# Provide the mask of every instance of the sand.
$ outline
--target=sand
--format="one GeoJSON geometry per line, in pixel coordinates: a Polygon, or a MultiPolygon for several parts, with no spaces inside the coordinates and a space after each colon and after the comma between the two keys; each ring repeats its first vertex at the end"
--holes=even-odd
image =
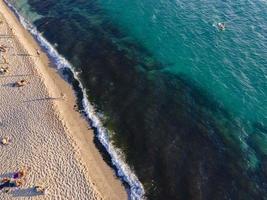
{"type": "Polygon", "coordinates": [[[0,75],[0,139],[4,137],[9,137],[11,141],[9,145],[0,145],[0,178],[13,176],[14,172],[23,167],[29,168],[25,181],[22,187],[13,189],[7,193],[0,191],[0,199],[61,199],[76,200],[105,199],[113,199],[120,200],[127,199],[127,194],[122,184],[116,177],[113,170],[106,165],[93,142],[93,132],[86,121],[73,107],[76,101],[74,93],[70,85],[64,81],[52,66],[45,53],[40,50],[41,56],[37,56],[36,49],[41,49],[28,32],[20,25],[15,17],[2,0],[0,0],[0,17],[3,22],[0,26],[0,45],[6,45],[6,52],[0,52],[0,67],[9,67],[9,72],[5,74],[0,75]],[[39,185],[47,188],[46,195],[41,195],[36,193],[32,187],[39,185]],[[18,87],[14,87],[14,83],[22,80],[27,80],[26,86],[18,87]]]}

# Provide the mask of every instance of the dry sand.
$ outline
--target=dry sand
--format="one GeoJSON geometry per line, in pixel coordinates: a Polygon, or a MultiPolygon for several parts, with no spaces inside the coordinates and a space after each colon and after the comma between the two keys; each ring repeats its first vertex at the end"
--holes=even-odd
{"type": "Polygon", "coordinates": [[[0,75],[0,138],[7,136],[11,139],[10,145],[0,145],[0,178],[6,177],[10,177],[20,168],[24,166],[30,168],[26,178],[26,182],[21,188],[13,189],[7,194],[0,192],[0,199],[54,199],[82,200],[99,199],[112,199],[120,200],[127,199],[127,194],[121,183],[116,177],[112,169],[106,165],[93,142],[93,133],[88,124],[73,108],[76,99],[70,85],[63,80],[49,64],[47,56],[42,52],[40,56],[36,56],[36,49],[40,49],[37,44],[28,32],[24,30],[12,13],[7,7],[4,2],[0,0],[0,16],[3,22],[0,26],[0,45],[7,45],[6,52],[0,52],[0,67],[9,66],[9,72],[4,75],[0,75]],[[47,187],[47,195],[37,195],[32,188],[36,185],[42,185],[47,187]],[[24,79],[29,83],[22,87],[13,87],[13,83],[24,79]],[[9,64],[4,64],[4,57],[9,64]]]}

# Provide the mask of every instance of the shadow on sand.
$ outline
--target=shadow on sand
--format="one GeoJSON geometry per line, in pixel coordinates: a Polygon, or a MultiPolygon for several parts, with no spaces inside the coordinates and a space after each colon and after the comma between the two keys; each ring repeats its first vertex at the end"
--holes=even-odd
{"type": "Polygon", "coordinates": [[[10,194],[14,197],[29,197],[36,196],[40,195],[40,194],[36,192],[34,187],[29,187],[31,188],[19,188],[14,190],[9,193],[10,194]]]}
{"type": "Polygon", "coordinates": [[[22,101],[26,103],[27,102],[36,102],[40,101],[55,100],[63,100],[63,98],[61,97],[47,97],[43,98],[40,98],[29,100],[22,101]]]}
{"type": "Polygon", "coordinates": [[[0,78],[6,78],[19,77],[32,76],[37,76],[33,74],[19,74],[17,75],[8,75],[0,76],[0,78]]]}

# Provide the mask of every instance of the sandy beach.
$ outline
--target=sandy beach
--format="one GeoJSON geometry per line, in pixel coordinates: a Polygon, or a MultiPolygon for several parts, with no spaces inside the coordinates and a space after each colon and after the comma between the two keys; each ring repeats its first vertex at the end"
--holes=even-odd
{"type": "Polygon", "coordinates": [[[12,178],[17,171],[23,168],[27,169],[22,186],[11,188],[6,194],[3,189],[0,193],[0,200],[19,199],[77,199],[81,200],[98,199],[127,199],[127,194],[123,186],[116,176],[114,172],[103,160],[93,142],[93,132],[86,121],[74,108],[76,100],[74,93],[71,87],[56,71],[51,65],[48,58],[31,36],[19,23],[15,17],[2,0],[0,4],[0,51],[0,68],[7,70],[0,75],[0,139],[7,139],[9,144],[0,146],[0,178],[12,178]],[[34,186],[40,186],[45,189],[45,195],[35,192],[34,186]],[[16,83],[23,83],[17,86],[16,83]]]}

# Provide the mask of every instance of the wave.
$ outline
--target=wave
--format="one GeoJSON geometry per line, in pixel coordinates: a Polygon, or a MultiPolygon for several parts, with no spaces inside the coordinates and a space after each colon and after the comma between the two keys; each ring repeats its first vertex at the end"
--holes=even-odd
{"type": "Polygon", "coordinates": [[[7,1],[9,0],[4,0],[7,6],[11,9],[25,29],[26,29],[32,34],[39,44],[46,52],[52,60],[55,65],[58,69],[62,69],[67,68],[71,71],[74,78],[78,81],[80,89],[83,93],[82,105],[83,105],[84,112],[87,118],[90,123],[96,130],[96,136],[101,143],[104,147],[111,157],[112,164],[115,166],[117,172],[117,176],[128,184],[130,188],[128,196],[132,200],[140,200],[145,199],[145,192],[143,186],[134,173],[130,168],[125,162],[120,151],[112,144],[110,139],[108,130],[102,125],[102,123],[98,117],[96,111],[92,105],[89,101],[87,96],[86,91],[82,84],[79,80],[72,65],[61,55],[57,52],[55,48],[38,32],[37,28],[28,21],[22,16],[21,16],[17,10],[12,4],[7,1]]]}

